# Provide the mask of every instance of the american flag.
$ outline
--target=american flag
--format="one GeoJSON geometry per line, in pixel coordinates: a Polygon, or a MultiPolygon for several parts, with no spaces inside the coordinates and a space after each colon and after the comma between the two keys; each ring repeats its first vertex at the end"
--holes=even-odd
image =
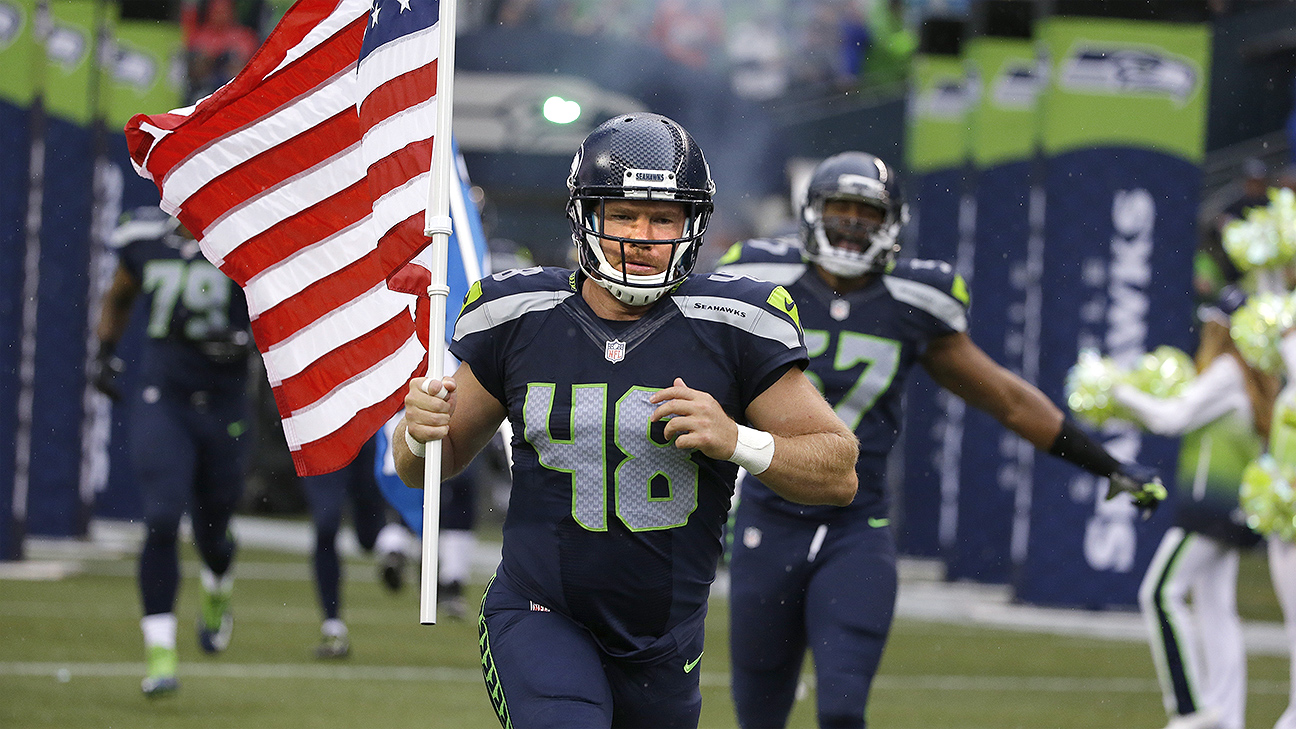
{"type": "MultiPolygon", "coordinates": [[[[426,275],[407,263],[429,243],[423,231],[436,112],[436,68],[439,45],[437,0],[298,0],[237,77],[194,106],[162,114],[134,116],[125,128],[136,171],[158,184],[163,207],[199,238],[204,255],[245,290],[253,326],[298,475],[313,475],[335,470],[352,461],[362,444],[400,407],[408,379],[426,372],[425,323],[415,324],[410,293],[426,294],[426,275]]],[[[461,278],[472,281],[481,275],[477,237],[459,234],[461,278]]]]}

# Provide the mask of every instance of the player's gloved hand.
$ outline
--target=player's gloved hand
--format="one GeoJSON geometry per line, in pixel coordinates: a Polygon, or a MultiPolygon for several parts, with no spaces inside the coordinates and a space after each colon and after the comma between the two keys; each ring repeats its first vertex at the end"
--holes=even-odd
{"type": "Polygon", "coordinates": [[[1138,507],[1146,520],[1167,496],[1167,491],[1161,479],[1155,470],[1135,463],[1127,463],[1109,477],[1109,488],[1106,498],[1110,500],[1122,492],[1129,493],[1136,507],[1138,507]]]}
{"type": "Polygon", "coordinates": [[[107,342],[102,342],[89,372],[89,378],[94,387],[115,402],[121,398],[121,388],[116,379],[124,372],[124,361],[114,354],[114,345],[107,342]]]}

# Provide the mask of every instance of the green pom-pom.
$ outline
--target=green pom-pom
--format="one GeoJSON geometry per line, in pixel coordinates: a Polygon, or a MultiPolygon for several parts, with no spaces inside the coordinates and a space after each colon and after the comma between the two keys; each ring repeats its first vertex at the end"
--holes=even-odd
{"type": "Polygon", "coordinates": [[[1296,540],[1296,491],[1293,491],[1287,470],[1266,453],[1247,466],[1243,473],[1239,496],[1240,505],[1247,516],[1247,525],[1260,534],[1276,536],[1289,541],[1296,540]]]}
{"type": "Polygon", "coordinates": [[[1250,209],[1245,219],[1232,221],[1225,226],[1222,232],[1222,241],[1224,249],[1235,266],[1244,273],[1256,269],[1270,269],[1283,266],[1296,257],[1296,193],[1286,188],[1269,189],[1270,202],[1267,206],[1250,209]]]}
{"type": "Polygon", "coordinates": [[[1160,398],[1176,397],[1197,376],[1193,358],[1182,350],[1167,345],[1163,345],[1142,356],[1135,367],[1128,375],[1126,381],[1133,386],[1147,393],[1160,398]]]}
{"type": "Polygon", "coordinates": [[[1278,346],[1283,334],[1296,323],[1296,308],[1290,296],[1265,293],[1253,296],[1231,316],[1230,334],[1240,353],[1249,364],[1267,373],[1275,374],[1281,371],[1283,365],[1278,346]]]}
{"type": "Polygon", "coordinates": [[[1124,371],[1111,359],[1100,355],[1095,349],[1085,349],[1080,351],[1076,364],[1071,367],[1065,379],[1064,388],[1068,408],[1079,418],[1095,426],[1101,426],[1110,419],[1124,417],[1124,411],[1112,396],[1112,389],[1126,377],[1124,371]]]}

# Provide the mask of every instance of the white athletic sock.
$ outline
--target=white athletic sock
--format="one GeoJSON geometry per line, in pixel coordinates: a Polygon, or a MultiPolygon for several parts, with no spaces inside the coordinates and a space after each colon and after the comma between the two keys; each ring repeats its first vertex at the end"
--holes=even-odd
{"type": "Polygon", "coordinates": [[[382,528],[378,534],[375,543],[375,551],[380,555],[397,552],[408,555],[410,551],[411,534],[402,524],[394,523],[389,523],[382,528]]]}
{"type": "Polygon", "coordinates": [[[200,569],[200,579],[203,586],[206,591],[211,594],[218,594],[227,595],[232,592],[234,581],[234,570],[232,564],[225,574],[218,577],[212,571],[204,565],[200,569]]]}
{"type": "Polygon", "coordinates": [[[347,627],[341,619],[334,618],[323,620],[321,627],[321,633],[326,636],[331,637],[346,637],[348,633],[347,627]]]}
{"type": "Polygon", "coordinates": [[[439,540],[439,583],[446,584],[457,582],[465,582],[469,579],[473,551],[476,543],[475,534],[469,530],[447,530],[441,532],[439,540]]]}
{"type": "Polygon", "coordinates": [[[140,622],[146,648],[157,646],[173,650],[176,648],[177,618],[174,613],[165,613],[144,616],[140,622]]]}

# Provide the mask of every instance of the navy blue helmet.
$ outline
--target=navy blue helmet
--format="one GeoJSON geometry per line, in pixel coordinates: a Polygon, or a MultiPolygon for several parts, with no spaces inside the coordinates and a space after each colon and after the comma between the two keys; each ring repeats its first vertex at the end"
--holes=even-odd
{"type": "Polygon", "coordinates": [[[800,224],[805,257],[834,275],[851,278],[886,270],[900,249],[899,232],[908,219],[908,211],[896,172],[891,166],[872,154],[852,151],[837,154],[821,162],[812,173],[802,207],[800,224]],[[848,216],[824,216],[824,204],[832,200],[858,201],[877,208],[884,214],[881,223],[848,216]]]}
{"type": "Polygon", "coordinates": [[[582,271],[622,302],[632,305],[650,304],[687,277],[695,266],[702,239],[713,208],[712,197],[716,188],[701,149],[681,125],[663,116],[646,112],[618,116],[600,125],[588,135],[574,157],[567,182],[570,194],[567,210],[582,271]],[[645,242],[602,233],[603,209],[608,199],[664,200],[685,203],[686,222],[680,238],[652,241],[653,245],[672,245],[670,262],[663,274],[631,275],[612,266],[603,253],[602,240],[611,240],[622,246],[645,242]]]}

